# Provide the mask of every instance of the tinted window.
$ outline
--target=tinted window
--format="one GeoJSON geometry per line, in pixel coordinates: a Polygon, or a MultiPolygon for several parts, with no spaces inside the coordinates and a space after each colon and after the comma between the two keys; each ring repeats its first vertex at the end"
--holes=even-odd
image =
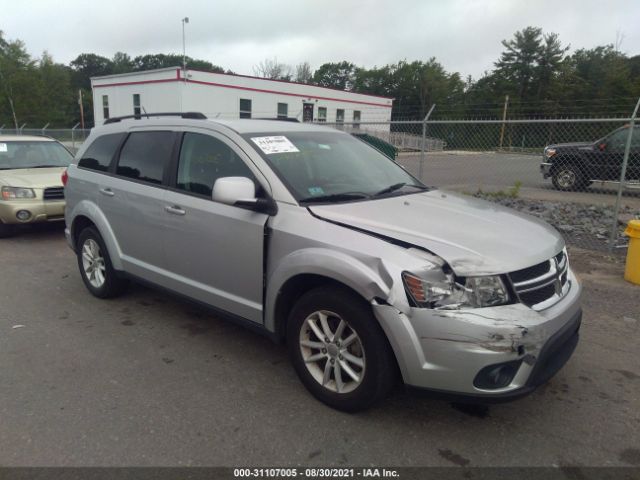
{"type": "Polygon", "coordinates": [[[130,134],[121,152],[116,174],[134,179],[161,185],[165,166],[169,162],[173,148],[175,135],[173,132],[137,132],[130,134]]]}
{"type": "MultiPolygon", "coordinates": [[[[610,135],[610,137],[606,140],[607,146],[607,150],[615,152],[624,152],[629,133],[628,127],[617,131],[610,135]]],[[[632,137],[631,149],[637,149],[640,145],[640,128],[635,127],[632,137]]]]}
{"type": "Polygon", "coordinates": [[[210,136],[199,134],[187,133],[184,137],[180,155],[176,187],[182,190],[211,197],[214,182],[219,178],[234,176],[246,177],[254,179],[253,174],[239,156],[227,145],[223,142],[210,136]]]}
{"type": "Polygon", "coordinates": [[[93,141],[93,142],[85,152],[83,156],[78,163],[79,167],[100,171],[107,171],[111,161],[124,135],[125,134],[111,134],[102,136],[93,141]]]}

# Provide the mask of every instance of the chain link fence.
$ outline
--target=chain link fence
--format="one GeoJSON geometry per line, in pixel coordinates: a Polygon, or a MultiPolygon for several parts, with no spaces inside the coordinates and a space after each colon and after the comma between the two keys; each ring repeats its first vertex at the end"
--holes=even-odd
{"type": "MultiPolygon", "coordinates": [[[[622,233],[629,220],[640,217],[640,126],[634,124],[636,112],[625,118],[501,119],[430,119],[433,107],[423,120],[364,121],[321,124],[363,137],[376,139],[372,144],[388,152],[390,147],[397,152],[396,161],[426,184],[504,205],[539,218],[553,225],[562,233],[569,244],[596,250],[622,251],[628,240],[622,233]],[[381,148],[379,141],[385,142],[387,148],[381,148]]],[[[0,135],[44,135],[58,140],[74,153],[89,135],[90,129],[76,128],[70,129],[0,129],[0,135]]]]}
{"type": "Polygon", "coordinates": [[[640,217],[640,127],[633,124],[635,115],[627,118],[608,118],[488,120],[437,120],[343,123],[326,125],[352,133],[371,135],[393,145],[397,150],[397,162],[428,185],[495,202],[541,219],[551,224],[562,233],[569,244],[589,249],[619,251],[629,242],[622,232],[629,220],[640,217]]]}
{"type": "Polygon", "coordinates": [[[90,134],[91,129],[82,129],[78,128],[66,129],[58,129],[44,128],[40,129],[28,128],[17,129],[1,128],[0,131],[0,135],[19,135],[42,136],[50,137],[60,142],[74,154],[90,134]]]}

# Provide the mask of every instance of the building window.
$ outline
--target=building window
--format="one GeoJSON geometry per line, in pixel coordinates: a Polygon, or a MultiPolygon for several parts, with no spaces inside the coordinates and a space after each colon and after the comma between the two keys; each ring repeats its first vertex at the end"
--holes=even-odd
{"type": "Polygon", "coordinates": [[[288,104],[286,103],[278,103],[277,106],[277,115],[278,119],[284,119],[288,118],[288,104]]]}
{"type": "Polygon", "coordinates": [[[141,109],[140,94],[133,94],[133,111],[134,115],[140,115],[141,113],[141,109]]]}
{"type": "Polygon", "coordinates": [[[327,116],[327,108],[325,107],[319,107],[318,110],[318,122],[326,122],[327,116]]]}
{"type": "Polygon", "coordinates": [[[337,109],[336,112],[336,123],[342,124],[343,122],[344,124],[344,109],[337,109]]]}
{"type": "Polygon", "coordinates": [[[359,111],[354,110],[353,113],[353,127],[354,129],[358,129],[360,128],[361,112],[359,111]]]}
{"type": "Polygon", "coordinates": [[[251,99],[240,99],[240,115],[239,113],[240,118],[251,118],[251,115],[252,103],[251,99]]]}
{"type": "Polygon", "coordinates": [[[102,98],[103,114],[103,118],[108,120],[109,116],[109,104],[108,95],[103,95],[102,98]]]}

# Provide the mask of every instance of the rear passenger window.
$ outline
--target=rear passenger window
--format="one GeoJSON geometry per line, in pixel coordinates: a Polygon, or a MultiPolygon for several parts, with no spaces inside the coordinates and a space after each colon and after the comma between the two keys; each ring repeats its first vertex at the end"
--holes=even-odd
{"type": "Polygon", "coordinates": [[[185,133],[182,145],[179,162],[176,187],[182,190],[211,197],[214,183],[218,178],[227,177],[247,177],[255,181],[254,176],[248,167],[238,155],[225,143],[208,135],[185,133]]]}
{"type": "Polygon", "coordinates": [[[124,135],[122,132],[117,134],[110,134],[99,137],[92,143],[78,162],[78,166],[84,168],[103,172],[108,171],[111,161],[124,135]]]}
{"type": "Polygon", "coordinates": [[[162,184],[164,168],[169,162],[174,144],[175,133],[165,131],[157,131],[155,132],[135,132],[130,134],[123,147],[120,156],[116,172],[118,175],[141,181],[157,184],[162,184]]]}

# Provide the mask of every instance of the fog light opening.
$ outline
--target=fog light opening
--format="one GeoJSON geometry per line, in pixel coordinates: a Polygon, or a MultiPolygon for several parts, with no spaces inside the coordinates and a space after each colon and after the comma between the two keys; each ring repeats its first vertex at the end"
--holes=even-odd
{"type": "Polygon", "coordinates": [[[523,361],[519,360],[501,364],[491,365],[484,368],[479,372],[474,380],[474,387],[482,389],[494,389],[503,388],[509,385],[515,376],[522,362],[523,361]]]}
{"type": "Polygon", "coordinates": [[[19,210],[16,214],[16,218],[21,221],[26,221],[30,219],[31,217],[31,212],[30,212],[26,210],[19,210]]]}

